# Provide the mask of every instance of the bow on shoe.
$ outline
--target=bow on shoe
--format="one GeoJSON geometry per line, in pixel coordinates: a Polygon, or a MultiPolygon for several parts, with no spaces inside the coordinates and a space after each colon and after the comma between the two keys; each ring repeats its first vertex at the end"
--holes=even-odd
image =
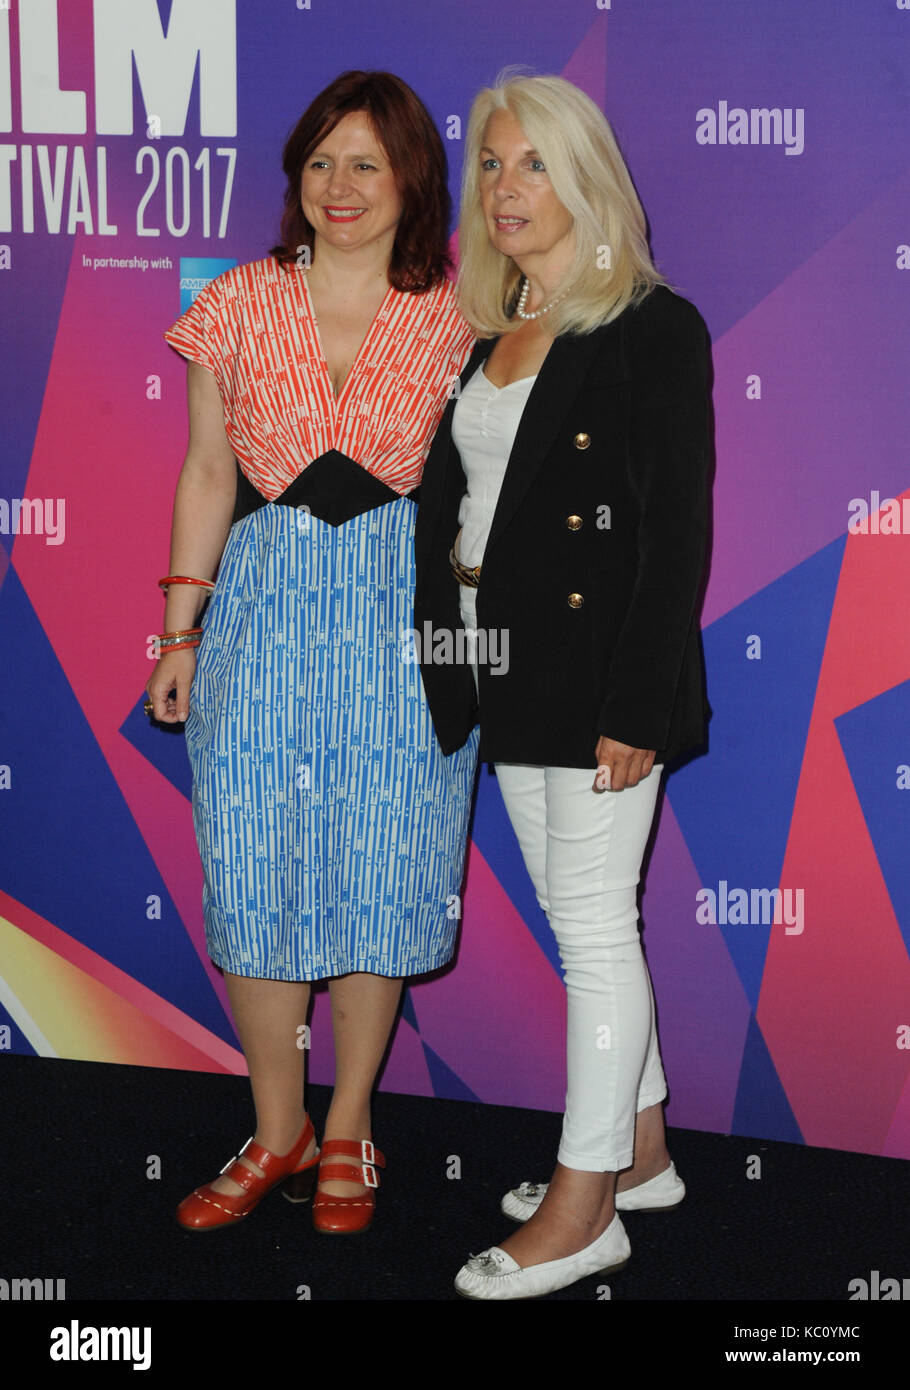
{"type": "Polygon", "coordinates": [[[467,1266],[473,1272],[489,1276],[498,1274],[505,1271],[510,1272],[520,1267],[503,1251],[497,1247],[493,1247],[477,1255],[470,1254],[467,1266]]]}

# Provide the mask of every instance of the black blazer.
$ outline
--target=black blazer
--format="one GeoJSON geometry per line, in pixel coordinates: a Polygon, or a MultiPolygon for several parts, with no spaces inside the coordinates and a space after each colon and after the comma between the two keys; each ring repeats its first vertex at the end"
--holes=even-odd
{"type": "MultiPolygon", "coordinates": [[[[457,583],[448,564],[466,480],[450,431],[457,398],[451,399],[438,428],[423,473],[416,526],[415,622],[421,671],[433,721],[444,754],[461,747],[480,717],[481,759],[594,769],[598,735],[656,751],[665,762],[705,742],[708,707],[696,607],[705,559],[710,458],[710,338],[694,304],[659,285],[641,303],[590,334],[556,337],[529,395],[511,452],[484,554],[477,598],[477,626],[508,631],[508,670],[479,665],[479,708],[470,666],[434,659],[430,634],[461,629],[457,583]]],[[[479,340],[459,380],[461,389],[492,350],[496,339],[479,340]]]]}

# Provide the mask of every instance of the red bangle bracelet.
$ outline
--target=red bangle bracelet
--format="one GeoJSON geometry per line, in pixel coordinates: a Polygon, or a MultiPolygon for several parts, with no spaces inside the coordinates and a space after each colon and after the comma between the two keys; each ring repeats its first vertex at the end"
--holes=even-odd
{"type": "Polygon", "coordinates": [[[180,576],[173,575],[164,577],[158,581],[160,588],[165,589],[172,584],[189,584],[207,588],[211,590],[215,587],[213,582],[185,576],[180,576]]]}

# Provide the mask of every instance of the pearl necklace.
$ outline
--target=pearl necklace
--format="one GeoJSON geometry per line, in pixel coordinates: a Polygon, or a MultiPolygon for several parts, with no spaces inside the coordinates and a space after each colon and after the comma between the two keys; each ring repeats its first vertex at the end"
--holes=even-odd
{"type": "Polygon", "coordinates": [[[550,311],[565,295],[565,291],[551,300],[548,304],[534,312],[525,312],[525,306],[528,297],[530,286],[528,278],[524,276],[522,289],[516,307],[516,313],[519,318],[526,321],[534,320],[550,311]]]}

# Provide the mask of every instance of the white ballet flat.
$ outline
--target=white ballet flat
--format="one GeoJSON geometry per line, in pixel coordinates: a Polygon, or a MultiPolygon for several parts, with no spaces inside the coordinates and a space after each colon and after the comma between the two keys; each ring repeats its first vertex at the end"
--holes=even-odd
{"type": "Polygon", "coordinates": [[[567,1286],[594,1273],[618,1270],[627,1265],[631,1252],[630,1243],[618,1214],[608,1227],[593,1243],[571,1256],[523,1268],[503,1250],[495,1246],[476,1256],[471,1256],[455,1278],[455,1289],[466,1298],[496,1300],[535,1298],[567,1286]]]}
{"type": "MultiPolygon", "coordinates": [[[[669,1209],[679,1204],[685,1196],[686,1188],[672,1161],[668,1168],[651,1180],[617,1193],[615,1197],[615,1207],[617,1211],[655,1211],[669,1209]]],[[[529,1219],[538,1208],[548,1188],[548,1183],[523,1182],[520,1186],[506,1194],[501,1203],[501,1211],[511,1219],[520,1223],[529,1219]]]]}

